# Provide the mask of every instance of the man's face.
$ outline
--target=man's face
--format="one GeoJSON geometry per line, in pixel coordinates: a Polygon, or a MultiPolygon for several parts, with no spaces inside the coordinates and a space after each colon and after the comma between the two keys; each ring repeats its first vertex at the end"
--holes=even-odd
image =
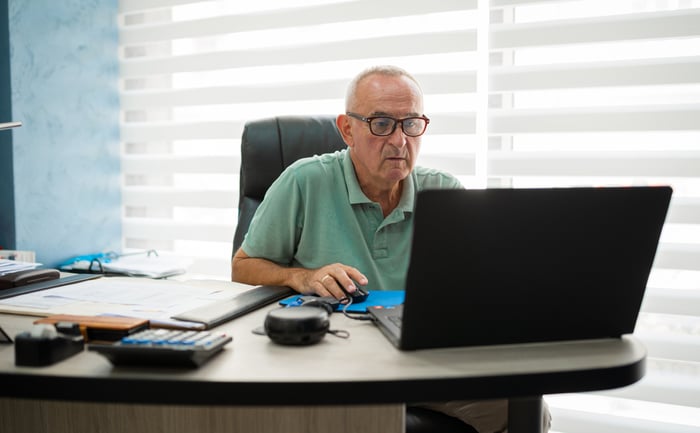
{"type": "MultiPolygon", "coordinates": [[[[392,188],[409,175],[413,168],[420,149],[421,137],[412,137],[405,135],[399,123],[391,136],[377,136],[372,134],[366,122],[346,116],[340,116],[338,123],[346,142],[351,149],[350,152],[361,187],[382,188],[392,188]]],[[[359,83],[354,104],[349,111],[364,117],[383,116],[399,119],[423,115],[423,104],[421,92],[416,84],[408,78],[399,76],[371,75],[359,83]]]]}

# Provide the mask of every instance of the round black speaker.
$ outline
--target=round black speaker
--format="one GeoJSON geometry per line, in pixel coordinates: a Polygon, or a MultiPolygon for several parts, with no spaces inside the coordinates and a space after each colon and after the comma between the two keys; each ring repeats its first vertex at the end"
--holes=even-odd
{"type": "Polygon", "coordinates": [[[307,345],[319,342],[329,330],[329,315],[327,311],[321,308],[308,306],[298,306],[300,307],[281,308],[270,311],[266,316],[264,324],[265,332],[271,340],[278,344],[291,345],[307,345]]]}

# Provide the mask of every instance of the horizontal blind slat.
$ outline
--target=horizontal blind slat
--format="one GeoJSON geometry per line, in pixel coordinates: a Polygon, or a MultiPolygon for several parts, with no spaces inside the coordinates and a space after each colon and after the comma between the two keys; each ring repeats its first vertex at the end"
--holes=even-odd
{"type": "Polygon", "coordinates": [[[666,221],[667,223],[682,224],[700,224],[700,198],[694,197],[674,197],[671,202],[671,204],[666,221]]]}
{"type": "Polygon", "coordinates": [[[494,92],[504,92],[528,90],[621,86],[632,86],[700,83],[700,58],[692,57],[646,60],[624,61],[558,65],[534,66],[514,66],[493,68],[489,78],[490,90],[494,92]]]}
{"type": "MultiPolygon", "coordinates": [[[[127,45],[185,38],[193,38],[207,36],[293,27],[314,26],[362,20],[373,20],[442,12],[458,11],[476,8],[476,0],[442,0],[438,2],[406,2],[402,0],[385,0],[378,2],[371,0],[357,0],[352,2],[279,9],[214,17],[201,19],[142,25],[122,26],[120,30],[120,44],[127,45]]],[[[135,7],[130,12],[137,12],[135,7]]]]}
{"type": "Polygon", "coordinates": [[[583,108],[563,108],[547,110],[539,109],[527,109],[513,110],[501,109],[491,111],[489,115],[490,134],[545,133],[568,132],[611,132],[616,131],[623,132],[646,131],[700,131],[700,124],[697,120],[700,116],[700,105],[694,104],[684,104],[682,105],[630,106],[583,108]]]}
{"type": "Polygon", "coordinates": [[[434,155],[430,154],[421,154],[419,157],[419,165],[427,167],[442,169],[457,176],[473,176],[475,173],[475,166],[476,156],[473,154],[464,153],[466,154],[438,154],[434,155]]]}
{"type": "MultiPolygon", "coordinates": [[[[299,101],[302,94],[304,99],[335,99],[344,96],[349,80],[316,80],[302,83],[296,82],[285,83],[281,80],[277,83],[273,84],[249,86],[229,86],[207,87],[189,89],[130,91],[123,92],[121,96],[121,105],[123,110],[132,110],[159,107],[194,106],[198,105],[244,103],[254,103],[276,101],[299,101]]],[[[473,71],[466,72],[452,72],[429,74],[415,74],[416,79],[420,82],[425,94],[449,94],[474,92],[476,85],[476,77],[473,71]]]]}
{"type": "Polygon", "coordinates": [[[463,30],[437,33],[415,34],[360,39],[348,41],[330,42],[319,41],[317,44],[255,50],[237,50],[188,55],[142,59],[125,59],[120,62],[120,71],[122,78],[130,78],[181,72],[206,71],[235,68],[307,63],[313,63],[323,59],[327,62],[334,61],[344,61],[352,59],[365,59],[382,58],[388,55],[399,56],[474,51],[476,47],[476,32],[472,30],[463,30]],[[373,50],[367,50],[366,46],[372,46],[373,50]]]}
{"type": "Polygon", "coordinates": [[[654,262],[654,267],[662,269],[672,269],[683,270],[700,271],[700,245],[690,244],[666,243],[660,243],[654,262]]]}
{"type": "Polygon", "coordinates": [[[490,176],[609,176],[692,177],[696,177],[700,171],[700,152],[555,152],[547,151],[525,152],[491,151],[488,157],[490,176]]]}
{"type": "Polygon", "coordinates": [[[571,433],[660,433],[697,433],[699,427],[669,422],[663,422],[609,414],[575,410],[557,407],[550,404],[550,408],[552,416],[552,431],[571,433]]]}
{"type": "Polygon", "coordinates": [[[595,391],[591,394],[598,395],[616,397],[645,401],[678,405],[700,408],[700,382],[693,375],[680,373],[668,372],[661,372],[654,370],[648,372],[640,381],[632,385],[626,387],[608,390],[595,391]]]}
{"type": "Polygon", "coordinates": [[[697,36],[700,32],[700,10],[688,9],[680,11],[644,13],[580,19],[550,21],[538,23],[493,25],[489,41],[492,49],[496,50],[527,47],[629,40],[672,38],[697,36]]]}
{"type": "Polygon", "coordinates": [[[149,187],[133,187],[125,186],[122,190],[122,201],[124,206],[150,206],[154,204],[158,206],[170,206],[216,208],[233,208],[237,207],[238,195],[238,190],[233,189],[229,190],[195,189],[187,190],[181,188],[149,187]]]}
{"type": "Polygon", "coordinates": [[[194,257],[191,264],[187,270],[187,275],[203,275],[210,279],[212,275],[224,276],[221,279],[229,280],[228,276],[231,270],[231,261],[228,255],[225,257],[205,257],[207,258],[194,257]]]}
{"type": "Polygon", "coordinates": [[[157,107],[173,107],[241,103],[254,103],[276,101],[296,101],[302,94],[307,99],[335,99],[344,94],[348,82],[339,80],[319,81],[305,83],[278,84],[261,86],[226,86],[138,92],[124,92],[121,98],[122,108],[126,110],[147,109],[157,107]]]}
{"type": "Polygon", "coordinates": [[[635,334],[645,346],[648,352],[648,356],[652,358],[671,359],[678,361],[695,362],[700,362],[700,336],[678,335],[673,335],[669,333],[653,332],[641,331],[643,332],[635,332],[635,334]]]}
{"type": "Polygon", "coordinates": [[[197,2],[199,0],[119,0],[119,13],[134,13],[156,9],[169,8],[176,5],[184,5],[197,2]]]}
{"type": "Polygon", "coordinates": [[[647,313],[651,313],[681,315],[686,315],[700,317],[700,291],[687,289],[676,289],[652,287],[648,287],[646,291],[641,311],[647,313]]]}
{"type": "Polygon", "coordinates": [[[201,222],[184,222],[158,218],[131,218],[127,217],[123,219],[122,231],[124,237],[128,239],[173,240],[185,240],[219,242],[225,242],[232,241],[235,228],[235,221],[220,224],[216,224],[201,222]]]}
{"type": "Polygon", "coordinates": [[[124,155],[122,159],[122,171],[126,174],[154,174],[193,173],[221,173],[238,174],[240,170],[240,156],[186,156],[152,155],[124,155]]]}
{"type": "Polygon", "coordinates": [[[229,121],[174,122],[134,122],[122,124],[121,131],[121,138],[123,142],[156,142],[180,140],[203,139],[239,139],[246,121],[233,119],[229,121]]]}
{"type": "Polygon", "coordinates": [[[431,136],[441,134],[473,134],[475,131],[476,113],[472,112],[453,112],[449,113],[441,112],[430,113],[430,119],[431,119],[428,131],[424,140],[427,139],[428,134],[431,136]]]}
{"type": "Polygon", "coordinates": [[[519,6],[532,4],[551,3],[556,2],[560,2],[563,0],[490,0],[490,5],[492,9],[495,9],[505,7],[519,6]]]}

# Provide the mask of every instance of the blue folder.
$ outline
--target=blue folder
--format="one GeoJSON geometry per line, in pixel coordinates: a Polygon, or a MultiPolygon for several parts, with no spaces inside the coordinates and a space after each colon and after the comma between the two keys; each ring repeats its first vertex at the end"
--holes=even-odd
{"type": "MultiPolygon", "coordinates": [[[[346,311],[353,312],[366,312],[368,307],[373,306],[378,306],[389,307],[403,304],[405,292],[401,290],[393,291],[382,291],[376,290],[374,291],[369,291],[369,296],[364,302],[351,304],[346,311]]],[[[295,295],[280,301],[280,305],[286,306],[295,304],[302,295],[295,295]]],[[[339,309],[343,309],[342,305],[339,309]]]]}

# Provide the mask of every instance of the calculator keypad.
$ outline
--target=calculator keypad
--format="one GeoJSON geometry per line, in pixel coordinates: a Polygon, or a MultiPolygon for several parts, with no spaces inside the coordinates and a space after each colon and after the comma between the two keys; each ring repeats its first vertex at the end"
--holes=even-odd
{"type": "Polygon", "coordinates": [[[208,331],[176,330],[155,328],[146,330],[127,336],[112,344],[94,344],[88,345],[88,350],[95,351],[105,356],[115,365],[165,365],[188,366],[199,366],[221,350],[233,338],[225,334],[208,331]]]}

